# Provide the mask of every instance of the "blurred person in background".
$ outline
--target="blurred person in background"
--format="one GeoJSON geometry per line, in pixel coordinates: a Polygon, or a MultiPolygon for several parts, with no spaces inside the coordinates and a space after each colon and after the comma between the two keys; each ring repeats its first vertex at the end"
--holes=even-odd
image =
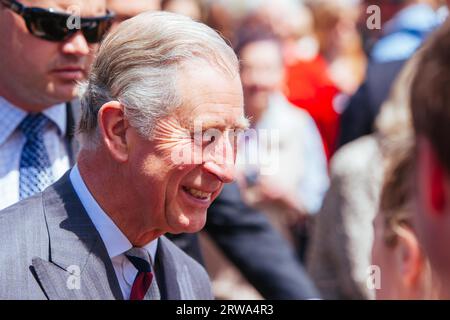
{"type": "Polygon", "coordinates": [[[326,61],[329,76],[341,92],[347,95],[353,94],[358,88],[364,77],[364,73],[366,64],[366,60],[357,26],[360,12],[360,7],[357,1],[351,0],[338,0],[334,1],[318,0],[307,0],[306,4],[313,16],[313,33],[318,44],[318,56],[326,61]]]}
{"type": "MultiPolygon", "coordinates": [[[[239,29],[257,32],[261,29],[268,29],[280,39],[284,64],[286,70],[282,90],[290,102],[304,110],[307,110],[315,121],[321,135],[327,159],[331,156],[337,132],[338,114],[333,108],[333,99],[339,93],[339,89],[333,82],[330,76],[326,60],[319,53],[319,43],[314,32],[314,16],[309,7],[300,2],[293,0],[276,1],[272,0],[262,0],[255,3],[243,18],[239,29]]],[[[235,45],[238,39],[233,38],[235,45]]]]}
{"type": "Polygon", "coordinates": [[[202,0],[161,0],[161,8],[162,10],[171,12],[184,15],[189,17],[197,21],[202,21],[203,19],[202,6],[200,2],[202,0]]]}
{"type": "Polygon", "coordinates": [[[315,43],[311,46],[311,42],[301,40],[307,40],[312,31],[313,18],[310,11],[301,1],[291,0],[261,0],[259,1],[248,1],[248,7],[241,22],[239,29],[247,29],[247,32],[256,32],[262,28],[269,30],[279,39],[282,47],[283,59],[285,64],[289,65],[296,62],[298,58],[310,55],[311,52],[316,53],[317,48],[315,43]]]}
{"type": "Polygon", "coordinates": [[[242,64],[241,75],[244,90],[245,114],[249,117],[254,134],[240,140],[238,144],[239,151],[237,159],[238,169],[242,172],[241,187],[244,198],[248,204],[267,213],[278,227],[297,246],[300,256],[303,257],[306,244],[306,220],[320,209],[323,197],[328,187],[328,175],[326,159],[318,130],[313,120],[308,113],[290,104],[282,92],[284,65],[281,45],[276,37],[262,30],[256,33],[242,30],[236,49],[242,64]],[[269,137],[266,144],[262,131],[269,137]],[[278,139],[275,142],[275,133],[278,139]]]}
{"type": "Polygon", "coordinates": [[[374,241],[372,249],[372,266],[379,268],[379,274],[373,275],[381,277],[374,281],[380,281],[375,288],[376,299],[381,300],[411,300],[436,298],[437,288],[433,282],[432,274],[428,259],[418,240],[412,219],[414,210],[413,185],[414,161],[413,137],[409,136],[399,141],[392,153],[388,156],[383,185],[381,193],[379,211],[374,220],[374,241]]]}
{"type": "Polygon", "coordinates": [[[422,56],[417,73],[413,81],[410,97],[416,144],[415,148],[416,166],[414,181],[414,196],[417,203],[413,222],[420,241],[430,261],[434,276],[441,285],[439,298],[450,299],[450,255],[447,245],[450,241],[450,145],[448,137],[450,136],[450,92],[448,86],[450,82],[450,20],[447,20],[441,28],[427,40],[423,47],[422,56]]]}
{"type": "Polygon", "coordinates": [[[78,108],[71,102],[77,94],[76,83],[86,78],[95,52],[101,39],[109,28],[112,16],[106,12],[106,0],[25,0],[21,1],[9,0],[0,0],[0,112],[0,183],[0,209],[41,191],[64,174],[73,162],[73,138],[74,115],[78,108]],[[73,9],[79,10],[81,30],[66,28],[73,9]]]}
{"type": "Polygon", "coordinates": [[[374,299],[374,292],[367,287],[368,271],[370,264],[370,256],[373,239],[373,228],[372,223],[379,207],[379,198],[382,185],[386,156],[395,151],[397,141],[406,136],[411,136],[412,129],[409,108],[409,91],[412,79],[416,71],[417,57],[408,62],[396,81],[389,98],[383,105],[381,113],[377,117],[376,125],[377,131],[370,135],[360,138],[338,150],[332,159],[330,170],[330,187],[324,199],[323,205],[316,218],[308,260],[307,268],[316,285],[325,299],[374,299]]]}
{"type": "MultiPolygon", "coordinates": [[[[382,104],[388,95],[392,84],[398,73],[402,68],[406,60],[410,58],[430,32],[434,30],[442,21],[441,9],[443,8],[443,1],[439,0],[381,0],[364,2],[366,6],[375,4],[379,5],[383,24],[379,38],[372,46],[369,53],[369,62],[366,73],[366,79],[349,101],[344,110],[341,117],[339,140],[339,147],[364,135],[372,133],[374,129],[374,122],[382,104]]],[[[367,29],[365,22],[362,26],[363,30],[367,29]]],[[[363,16],[368,17],[364,12],[363,16]]]]}
{"type": "Polygon", "coordinates": [[[237,0],[233,1],[227,0],[204,0],[203,2],[204,22],[208,25],[219,32],[225,39],[232,40],[236,29],[238,24],[239,18],[236,13],[231,7],[233,3],[245,4],[244,2],[237,0]]]}
{"type": "Polygon", "coordinates": [[[321,134],[327,156],[329,160],[335,151],[339,129],[339,116],[347,97],[354,93],[363,79],[366,61],[357,29],[356,24],[358,18],[359,8],[354,1],[348,0],[331,1],[321,0],[310,0],[305,2],[305,10],[309,11],[312,18],[310,29],[310,37],[316,44],[316,49],[307,55],[299,55],[296,60],[287,65],[286,89],[288,99],[294,104],[308,111],[315,120],[321,134]]]}
{"type": "Polygon", "coordinates": [[[113,23],[112,30],[116,28],[120,23],[128,19],[133,17],[138,14],[147,11],[156,11],[161,9],[161,0],[134,0],[130,1],[118,0],[107,0],[107,8],[113,12],[114,12],[115,16],[113,23]]]}

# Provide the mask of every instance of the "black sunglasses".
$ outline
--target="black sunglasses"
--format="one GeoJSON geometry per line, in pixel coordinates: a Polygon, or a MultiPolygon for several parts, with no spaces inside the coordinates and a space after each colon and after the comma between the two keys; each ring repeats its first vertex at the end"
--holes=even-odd
{"type": "Polygon", "coordinates": [[[77,32],[81,31],[88,43],[96,43],[100,42],[111,26],[114,15],[109,10],[105,16],[96,17],[80,18],[80,22],[79,26],[75,25],[69,28],[72,17],[70,14],[56,12],[51,9],[46,9],[34,7],[27,7],[15,0],[0,0],[5,7],[22,16],[26,23],[27,28],[30,33],[36,37],[50,41],[59,42],[67,40],[77,32]],[[81,30],[77,28],[81,26],[81,30]]]}

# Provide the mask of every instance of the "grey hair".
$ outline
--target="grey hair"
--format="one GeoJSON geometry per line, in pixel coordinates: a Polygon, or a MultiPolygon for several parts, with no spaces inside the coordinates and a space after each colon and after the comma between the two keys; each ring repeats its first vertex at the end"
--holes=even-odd
{"type": "Polygon", "coordinates": [[[77,129],[77,136],[83,149],[94,148],[98,145],[100,136],[97,123],[97,114],[102,105],[110,101],[118,101],[123,105],[125,116],[133,127],[144,137],[151,137],[156,120],[167,115],[182,104],[182,100],[177,91],[177,71],[189,62],[196,60],[203,60],[233,77],[239,74],[239,64],[236,56],[231,48],[220,35],[209,27],[184,16],[166,12],[146,12],[124,22],[104,39],[95,58],[90,75],[86,83],[80,85],[80,97],[82,113],[77,129]]]}

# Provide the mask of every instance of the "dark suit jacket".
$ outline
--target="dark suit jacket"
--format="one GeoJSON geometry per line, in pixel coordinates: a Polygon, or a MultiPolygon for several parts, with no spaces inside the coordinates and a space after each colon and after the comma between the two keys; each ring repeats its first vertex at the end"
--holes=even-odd
{"type": "MultiPolygon", "coordinates": [[[[5,299],[123,299],[121,290],[116,275],[102,239],[95,228],[72,187],[68,172],[61,179],[42,192],[16,204],[0,212],[0,298],[5,299]],[[67,284],[73,280],[74,267],[79,269],[79,286],[71,286],[67,284]]],[[[203,268],[195,261],[164,237],[160,237],[158,245],[155,270],[162,299],[212,299],[212,294],[208,276],[203,268]]]]}
{"type": "Polygon", "coordinates": [[[395,61],[380,63],[369,63],[365,82],[360,87],[356,93],[351,98],[347,107],[341,116],[339,143],[339,147],[362,136],[373,133],[375,120],[380,110],[382,104],[389,95],[391,86],[397,75],[402,68],[406,60],[395,61]]]}
{"type": "MultiPolygon", "coordinates": [[[[229,259],[233,262],[252,285],[267,299],[302,299],[319,298],[318,293],[295,254],[293,249],[271,225],[266,215],[249,207],[242,201],[237,184],[225,185],[222,192],[208,210],[208,215],[205,229],[229,259]]],[[[181,234],[170,238],[181,248],[197,260],[202,261],[197,235],[181,234]]]]}

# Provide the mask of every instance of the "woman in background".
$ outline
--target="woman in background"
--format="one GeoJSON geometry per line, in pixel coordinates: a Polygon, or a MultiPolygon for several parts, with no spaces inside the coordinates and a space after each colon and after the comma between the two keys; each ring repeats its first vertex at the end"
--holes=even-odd
{"type": "Polygon", "coordinates": [[[372,250],[372,264],[379,268],[380,281],[375,293],[377,299],[405,299],[412,300],[437,298],[436,289],[433,285],[432,274],[427,258],[418,241],[414,228],[412,218],[412,210],[414,210],[412,190],[412,181],[414,166],[413,150],[410,138],[396,148],[396,152],[392,153],[386,173],[380,201],[379,211],[374,221],[374,242],[372,250]]]}

